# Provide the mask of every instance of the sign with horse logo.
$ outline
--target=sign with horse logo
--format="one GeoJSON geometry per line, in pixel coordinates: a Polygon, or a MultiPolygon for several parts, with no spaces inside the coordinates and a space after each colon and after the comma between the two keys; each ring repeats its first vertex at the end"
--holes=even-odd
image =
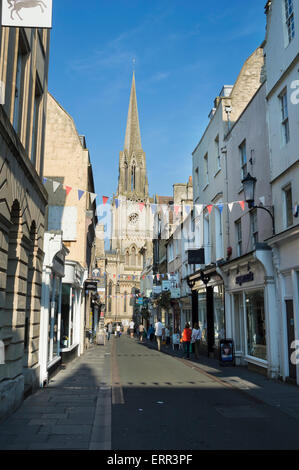
{"type": "Polygon", "coordinates": [[[33,28],[52,28],[52,0],[2,0],[2,26],[33,28]]]}

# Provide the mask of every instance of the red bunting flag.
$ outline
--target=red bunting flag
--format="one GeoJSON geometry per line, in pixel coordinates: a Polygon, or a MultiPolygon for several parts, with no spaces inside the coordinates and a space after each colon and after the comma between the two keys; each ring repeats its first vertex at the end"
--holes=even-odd
{"type": "Polygon", "coordinates": [[[65,185],[66,195],[68,195],[72,189],[72,187],[66,186],[65,185]]]}
{"type": "Polygon", "coordinates": [[[245,201],[239,201],[239,203],[243,211],[244,211],[245,207],[245,201]]]}
{"type": "Polygon", "coordinates": [[[212,210],[213,206],[213,205],[208,205],[207,208],[208,211],[210,215],[212,210]]]}
{"type": "Polygon", "coordinates": [[[178,214],[180,209],[180,206],[176,206],[178,205],[174,206],[174,210],[177,217],[178,214]]]}
{"type": "Polygon", "coordinates": [[[102,200],[103,198],[103,204],[105,205],[109,199],[109,197],[103,196],[102,200]]]}
{"type": "Polygon", "coordinates": [[[139,203],[139,208],[141,212],[142,212],[145,205],[144,203],[139,203]]]}

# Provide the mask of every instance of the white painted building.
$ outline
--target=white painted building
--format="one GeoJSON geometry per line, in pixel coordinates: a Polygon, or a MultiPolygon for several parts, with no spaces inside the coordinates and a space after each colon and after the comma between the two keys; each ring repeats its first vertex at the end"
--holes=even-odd
{"type": "Polygon", "coordinates": [[[276,279],[276,287],[278,295],[279,323],[279,349],[281,368],[280,373],[284,379],[289,378],[299,383],[299,365],[293,360],[295,355],[294,340],[299,340],[299,224],[298,211],[296,207],[299,201],[299,29],[299,2],[295,0],[273,0],[268,2],[266,7],[267,23],[266,43],[265,47],[267,82],[266,89],[267,113],[269,136],[271,184],[275,217],[275,236],[268,240],[268,244],[272,247],[276,279]]]}

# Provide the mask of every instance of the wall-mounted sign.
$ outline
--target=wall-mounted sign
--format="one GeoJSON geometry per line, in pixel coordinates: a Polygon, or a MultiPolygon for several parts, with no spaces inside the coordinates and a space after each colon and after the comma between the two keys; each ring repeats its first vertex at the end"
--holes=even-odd
{"type": "Polygon", "coordinates": [[[52,0],[2,0],[2,26],[31,28],[52,28],[52,0]]]}
{"type": "Polygon", "coordinates": [[[200,265],[205,264],[205,255],[204,248],[199,248],[201,249],[193,250],[188,250],[188,264],[195,265],[200,265]]]}
{"type": "Polygon", "coordinates": [[[236,278],[236,284],[240,285],[241,287],[243,283],[245,283],[250,282],[254,280],[254,274],[251,272],[248,273],[244,275],[241,275],[236,278]]]}
{"type": "Polygon", "coordinates": [[[96,268],[94,269],[93,269],[92,273],[92,277],[95,278],[101,277],[100,276],[101,272],[100,269],[96,268]]]}
{"type": "Polygon", "coordinates": [[[162,286],[153,286],[153,293],[156,294],[160,294],[162,291],[162,286]]]}

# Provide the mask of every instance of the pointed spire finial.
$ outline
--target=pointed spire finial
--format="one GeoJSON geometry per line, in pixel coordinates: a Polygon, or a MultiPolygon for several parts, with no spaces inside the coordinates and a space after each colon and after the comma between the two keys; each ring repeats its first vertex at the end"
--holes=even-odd
{"type": "Polygon", "coordinates": [[[131,89],[129,108],[128,113],[127,124],[124,149],[130,154],[135,150],[136,151],[142,150],[141,141],[138,112],[136,92],[135,81],[135,74],[133,70],[132,86],[131,89]]]}

